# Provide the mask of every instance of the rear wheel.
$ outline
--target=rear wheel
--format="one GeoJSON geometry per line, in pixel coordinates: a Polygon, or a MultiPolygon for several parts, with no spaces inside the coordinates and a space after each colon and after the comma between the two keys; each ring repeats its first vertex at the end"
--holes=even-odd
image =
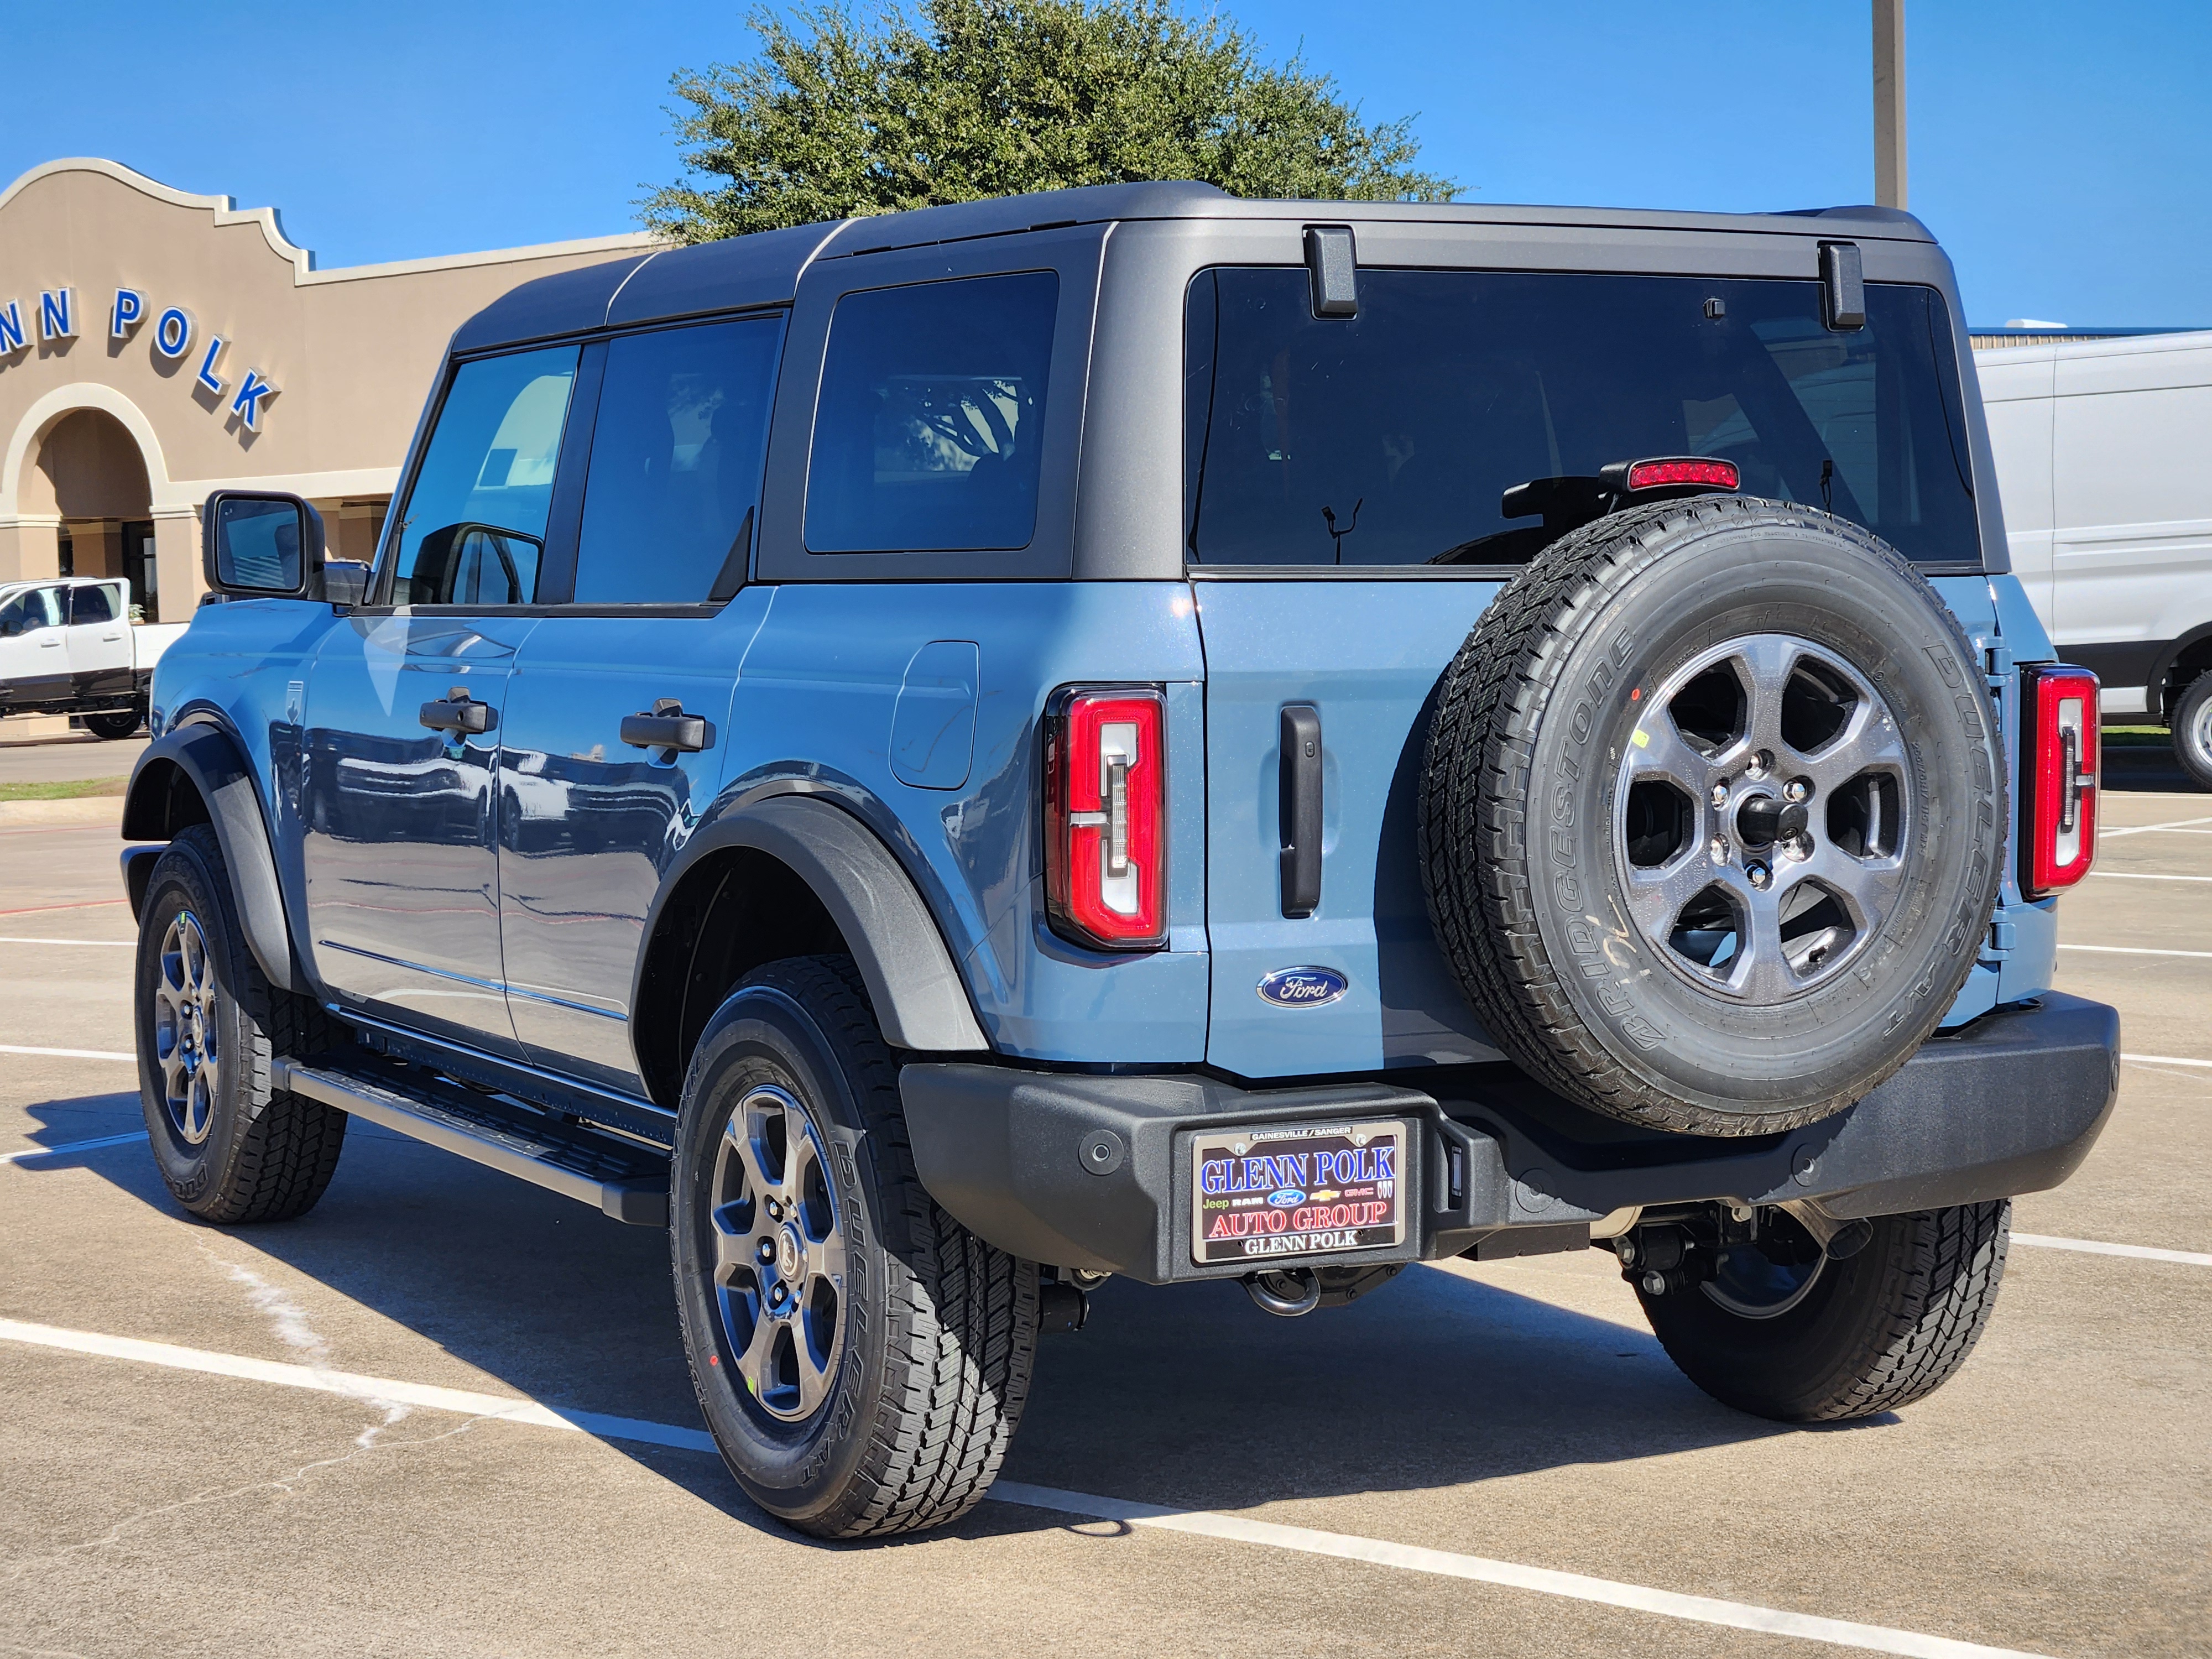
{"type": "Polygon", "coordinates": [[[952,1522],[980,1500],[995,1476],[1027,1398],[1038,1326],[1038,1269],[980,1241],[936,1206],[915,1175],[893,1064],[848,957],[811,957],[772,963],[750,974],[708,1023],[686,1077],[672,1181],[672,1252],[682,1328],[701,1407],[728,1468],[753,1501],[804,1531],[828,1539],[916,1531],[952,1522]]]}
{"type": "Polygon", "coordinates": [[[2172,744],[2179,762],[2184,769],[2199,787],[2212,790],[2212,671],[2202,673],[2186,687],[2172,711],[2170,722],[2172,744]]]}
{"type": "Polygon", "coordinates": [[[143,712],[134,710],[89,714],[82,717],[85,727],[100,740],[115,740],[127,738],[137,733],[144,723],[143,712]]]}
{"type": "Polygon", "coordinates": [[[1893,1409],[1926,1396],[1954,1375],[1974,1347],[1993,1308],[2007,1256],[2010,1203],[1999,1201],[1875,1219],[1864,1246],[1840,1261],[1829,1258],[1791,1223],[1753,1243],[1727,1249],[1711,1278],[1655,1296],[1638,1289],[1645,1312],[1663,1347],[1686,1376],[1722,1403],[1771,1419],[1802,1423],[1860,1418],[1893,1409]]]}
{"type": "Polygon", "coordinates": [[[337,1109],[270,1086],[271,1055],[313,1054],[330,1046],[327,1015],[308,1000],[270,987],[243,943],[221,848],[212,830],[201,823],[180,831],[157,861],[144,896],[136,971],[136,1026],[143,1110],[156,1162],[174,1199],[191,1212],[213,1223],[239,1223],[292,1219],[313,1207],[329,1184],[342,1150],[347,1117],[337,1109]]]}

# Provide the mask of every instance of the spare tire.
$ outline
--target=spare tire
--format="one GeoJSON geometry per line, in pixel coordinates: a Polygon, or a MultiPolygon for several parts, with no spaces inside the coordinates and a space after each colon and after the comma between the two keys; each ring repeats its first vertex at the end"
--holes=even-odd
{"type": "Polygon", "coordinates": [[[1556,1093],[1612,1117],[1689,1133],[1745,1136],[1794,1128],[1843,1110],[1893,1073],[1936,1028],[1977,958],[1996,896],[2007,810],[1998,732],[1984,673],[1958,623],[1925,580],[1887,545],[1856,526],[1790,504],[1728,495],[1636,506],[1583,527],[1546,549],[1488,607],[1442,680],[1429,733],[1419,811],[1423,876],[1436,934],[1464,994],[1501,1048],[1556,1093]]]}

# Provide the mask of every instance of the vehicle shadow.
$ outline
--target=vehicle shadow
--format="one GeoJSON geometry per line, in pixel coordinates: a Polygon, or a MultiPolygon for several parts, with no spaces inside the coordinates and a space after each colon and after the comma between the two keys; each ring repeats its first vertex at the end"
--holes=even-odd
{"type": "Polygon", "coordinates": [[[2100,744],[2101,787],[2111,791],[2132,792],[2205,793],[2204,788],[2184,770],[2170,745],[2162,742],[2152,745],[2108,742],[2100,744]]]}
{"type": "MultiPolygon", "coordinates": [[[[1468,1486],[1562,1467],[1649,1458],[1792,1431],[1721,1407],[1678,1375],[1640,1321],[1625,1285],[1617,1323],[1448,1272],[1413,1267],[1354,1305],[1289,1322],[1261,1314],[1233,1283],[1162,1290],[1116,1279],[1094,1295],[1089,1329],[1043,1339],[1034,1390],[1005,1478],[1163,1504],[1235,1510],[1283,1499],[1468,1486]]],[[[220,1231],[420,1334],[510,1389],[553,1406],[693,1427],[700,1424],[668,1291],[665,1235],[619,1224],[581,1206],[356,1121],[337,1177],[318,1208],[297,1222],[220,1231]]],[[[715,1458],[611,1440],[608,1443],[745,1526],[773,1525],[745,1500],[715,1458]]],[[[121,1146],[16,1166],[28,1178],[56,1168],[89,1168],[137,1201],[175,1212],[143,1147],[121,1146]]],[[[129,1096],[86,1097],[33,1109],[49,1127],[33,1138],[52,1144],[121,1130],[129,1096]]],[[[1054,1528],[1066,1524],[1035,1510],[986,1504],[957,1529],[969,1536],[1054,1528]]],[[[338,1366],[374,1371],[359,1355],[339,1352],[338,1366]]]]}

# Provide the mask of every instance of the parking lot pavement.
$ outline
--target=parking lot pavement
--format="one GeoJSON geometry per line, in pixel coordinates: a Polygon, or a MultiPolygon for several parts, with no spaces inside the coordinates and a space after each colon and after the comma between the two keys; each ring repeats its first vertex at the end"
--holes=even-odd
{"type": "MultiPolygon", "coordinates": [[[[1668,1365],[1602,1254],[1413,1268],[1354,1307],[1292,1322],[1262,1316],[1235,1290],[1107,1285],[1083,1334],[1048,1338],[1006,1490],[949,1533],[883,1546],[826,1547],[795,1539],[750,1510],[714,1460],[681,1443],[699,1432],[669,1300],[663,1239],[356,1122],[326,1200],[300,1223],[234,1231],[198,1226],[168,1203],[142,1139],[48,1158],[17,1154],[134,1133],[135,1087],[130,1050],[128,911],[114,903],[114,835],[94,827],[0,835],[0,1653],[632,1653],[678,1647],[875,1653],[1744,1655],[1956,1652],[1930,1638],[2065,1658],[2207,1652],[2212,1611],[2212,1267],[2015,1243],[1996,1316],[1961,1376],[1921,1405],[1851,1428],[1790,1431],[1716,1406],[1668,1365]],[[501,1420],[528,1400],[622,1423],[501,1420]],[[1103,1498],[1182,1512],[1100,1521],[1103,1498]],[[175,1346],[112,1354],[112,1337],[175,1346]]],[[[2109,1130],[2072,1183],[2018,1203],[2017,1228],[2039,1237],[2212,1255],[2212,1070],[2131,1060],[2109,1130]]],[[[2212,1059],[2201,1016],[2212,959],[2067,951],[2060,986],[2120,1004],[2130,1054],[2212,1059]]],[[[2061,907],[2068,945],[2212,949],[2212,884],[2092,880],[2061,907]]],[[[2110,799],[2105,869],[2212,876],[2212,836],[2148,828],[2212,812],[2205,797],[2110,799]]]]}
{"type": "Polygon", "coordinates": [[[106,742],[81,732],[69,737],[31,739],[15,736],[9,724],[0,721],[0,779],[11,782],[40,782],[127,776],[150,739],[144,736],[106,742]]]}

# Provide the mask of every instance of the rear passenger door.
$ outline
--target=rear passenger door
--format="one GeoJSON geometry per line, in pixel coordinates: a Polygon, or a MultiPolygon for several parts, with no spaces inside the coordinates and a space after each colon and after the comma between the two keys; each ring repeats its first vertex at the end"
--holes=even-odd
{"type": "Polygon", "coordinates": [[[121,583],[83,582],[69,589],[71,609],[66,649],[75,694],[81,698],[129,698],[134,691],[132,648],[122,599],[121,583]]]}
{"type": "Polygon", "coordinates": [[[598,383],[595,428],[562,497],[576,501],[573,544],[556,527],[549,574],[551,603],[520,654],[507,702],[499,787],[501,929],[510,1011],[518,1036],[533,1058],[617,1089],[641,1091],[627,1024],[645,921],[664,872],[714,799],[722,777],[732,696],[743,657],[766,609],[768,589],[745,586],[784,322],[780,312],[627,334],[586,348],[586,381],[598,383]]]}

